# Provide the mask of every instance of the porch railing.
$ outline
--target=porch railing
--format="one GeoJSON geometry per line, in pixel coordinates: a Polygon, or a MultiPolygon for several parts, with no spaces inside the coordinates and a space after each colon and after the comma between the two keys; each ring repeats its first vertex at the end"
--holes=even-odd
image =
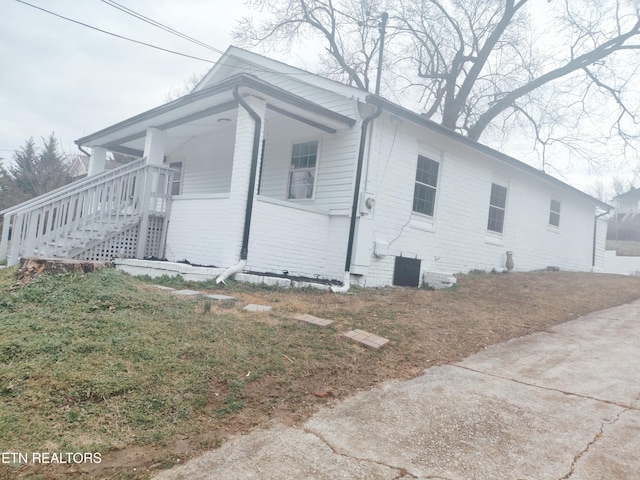
{"type": "Polygon", "coordinates": [[[0,248],[0,261],[6,259],[8,265],[15,265],[22,256],[40,256],[71,257],[103,239],[108,235],[137,224],[141,227],[135,256],[141,258],[144,252],[148,216],[155,216],[168,218],[169,214],[173,171],[169,167],[147,164],[144,158],[113,170],[81,180],[0,212],[4,217],[0,248]]]}

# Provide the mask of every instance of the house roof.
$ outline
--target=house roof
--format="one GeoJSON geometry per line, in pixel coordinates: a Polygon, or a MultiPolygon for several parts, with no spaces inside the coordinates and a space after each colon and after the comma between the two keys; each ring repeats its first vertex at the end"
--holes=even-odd
{"type": "Polygon", "coordinates": [[[261,74],[270,73],[294,79],[298,81],[344,97],[355,97],[363,102],[368,92],[340,82],[310,72],[238,47],[230,46],[216,63],[194,88],[194,92],[216,83],[236,73],[243,72],[253,72],[257,77],[261,74]]]}
{"type": "Polygon", "coordinates": [[[219,83],[199,90],[166,104],[147,111],[77,140],[76,145],[99,146],[124,153],[141,155],[141,151],[132,151],[131,147],[127,146],[144,139],[147,128],[154,127],[165,130],[236,108],[239,102],[232,96],[235,88],[243,88],[242,93],[257,93],[267,97],[267,108],[279,113],[286,115],[325,131],[334,132],[338,129],[355,125],[356,119],[341,114],[247,74],[243,73],[231,77],[219,83]]]}
{"type": "Polygon", "coordinates": [[[632,188],[632,189],[628,191],[613,198],[613,200],[619,201],[622,200],[640,200],[640,188],[632,188]]]}
{"type": "Polygon", "coordinates": [[[381,97],[263,56],[237,47],[229,47],[223,56],[194,89],[190,94],[79,139],[75,143],[82,146],[99,146],[124,153],[142,155],[142,151],[132,151],[131,146],[144,140],[147,128],[154,127],[164,130],[201,118],[207,117],[237,108],[237,102],[232,95],[233,89],[240,87],[269,96],[268,108],[313,125],[326,131],[334,131],[339,127],[352,127],[357,119],[339,113],[256,77],[254,74],[274,74],[292,79],[299,84],[307,84],[344,98],[352,98],[387,111],[469,147],[546,182],[571,192],[607,211],[613,207],[523,162],[459,134],[381,97]]]}
{"type": "Polygon", "coordinates": [[[426,128],[467,146],[486,155],[490,156],[504,163],[551,184],[567,190],[588,200],[598,207],[608,211],[613,209],[613,206],[601,201],[562,181],[517,159],[475,141],[426,118],[418,114],[376,95],[371,94],[366,97],[366,102],[426,128]]]}
{"type": "Polygon", "coordinates": [[[517,159],[472,140],[418,114],[378,96],[370,94],[359,89],[309,72],[234,46],[228,48],[224,55],[193,90],[204,88],[209,84],[224,75],[231,69],[251,68],[290,76],[299,82],[313,85],[320,88],[338,93],[346,97],[352,96],[363,102],[377,106],[417,124],[454,140],[492,157],[535,177],[576,194],[590,201],[598,207],[607,210],[612,210],[612,206],[593,197],[565,183],[560,180],[517,159]]]}

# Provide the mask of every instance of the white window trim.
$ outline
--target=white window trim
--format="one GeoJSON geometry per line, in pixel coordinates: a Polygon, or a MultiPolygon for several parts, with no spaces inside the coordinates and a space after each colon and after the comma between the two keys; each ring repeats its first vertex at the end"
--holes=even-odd
{"type": "Polygon", "coordinates": [[[549,229],[555,230],[559,230],[560,226],[561,225],[555,225],[550,222],[551,213],[556,213],[558,216],[558,223],[560,223],[561,219],[562,202],[553,198],[551,198],[549,204],[548,225],[549,229]],[[559,205],[559,210],[554,212],[551,208],[551,202],[554,201],[558,203],[559,205]]]}
{"type": "Polygon", "coordinates": [[[180,159],[172,160],[170,159],[164,164],[170,168],[171,168],[171,165],[179,163],[181,164],[180,171],[180,178],[177,182],[174,177],[172,181],[171,188],[171,193],[173,190],[173,184],[178,182],[178,192],[180,193],[174,195],[172,194],[172,198],[179,197],[183,195],[184,180],[185,169],[186,163],[184,159],[180,159]]]}
{"type": "MultiPolygon", "coordinates": [[[[495,238],[501,238],[505,233],[507,229],[506,227],[507,225],[507,216],[506,212],[508,211],[509,207],[509,195],[510,187],[508,181],[494,178],[491,182],[489,186],[489,198],[488,207],[486,215],[486,224],[487,222],[486,230],[487,234],[495,238]],[[506,189],[506,194],[504,211],[502,228],[502,232],[495,231],[488,228],[488,221],[491,208],[491,190],[493,183],[506,189]]],[[[496,208],[502,208],[500,207],[493,207],[496,208]]]]}
{"type": "Polygon", "coordinates": [[[411,199],[411,226],[428,231],[434,231],[433,228],[437,215],[440,191],[443,166],[444,161],[443,160],[444,155],[440,152],[438,155],[434,155],[434,151],[421,149],[417,153],[415,161],[415,166],[413,170],[413,180],[412,185],[414,190],[411,199]],[[415,178],[418,166],[418,157],[421,156],[438,163],[438,173],[435,187],[420,183],[431,188],[435,188],[434,204],[433,215],[429,215],[421,212],[413,211],[413,203],[415,192],[415,184],[419,183],[415,178]],[[430,228],[422,228],[418,226],[421,222],[423,224],[428,224],[430,228]]]}
{"type": "Polygon", "coordinates": [[[304,203],[314,202],[316,198],[317,185],[318,181],[318,168],[319,166],[322,148],[322,143],[321,138],[314,137],[312,138],[305,138],[292,140],[289,147],[289,153],[287,175],[287,183],[284,200],[289,202],[304,203]],[[317,142],[318,146],[317,147],[316,162],[314,172],[314,181],[312,195],[310,198],[305,198],[299,199],[293,198],[289,198],[289,195],[292,169],[291,165],[293,149],[293,146],[297,144],[310,143],[312,142],[317,142]]]}

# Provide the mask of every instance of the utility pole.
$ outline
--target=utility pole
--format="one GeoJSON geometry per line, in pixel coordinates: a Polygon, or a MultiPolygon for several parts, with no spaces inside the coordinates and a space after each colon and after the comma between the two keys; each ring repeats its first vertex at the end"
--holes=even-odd
{"type": "Polygon", "coordinates": [[[381,21],[379,25],[380,38],[379,55],[376,84],[375,94],[379,96],[381,82],[382,66],[384,50],[386,27],[388,19],[388,12],[383,12],[381,16],[381,21]]]}

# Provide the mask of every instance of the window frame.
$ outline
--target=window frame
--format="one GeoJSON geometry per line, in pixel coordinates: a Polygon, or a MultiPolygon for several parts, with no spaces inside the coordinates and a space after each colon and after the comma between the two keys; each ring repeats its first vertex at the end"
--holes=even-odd
{"type": "Polygon", "coordinates": [[[315,200],[317,184],[319,160],[321,153],[321,140],[317,138],[292,142],[289,152],[289,164],[287,172],[287,185],[285,193],[285,201],[302,202],[309,202],[315,200]],[[310,197],[300,198],[290,197],[291,189],[292,174],[297,171],[305,171],[313,173],[313,185],[310,197]],[[296,145],[312,144],[316,143],[315,163],[314,167],[297,168],[293,168],[294,152],[296,145]]]}
{"type": "Polygon", "coordinates": [[[174,173],[171,185],[171,196],[178,196],[182,194],[183,185],[184,169],[184,163],[181,159],[180,161],[171,162],[167,163],[170,169],[174,170],[174,173]],[[177,187],[178,193],[173,194],[175,184],[177,187]],[[178,174],[178,178],[176,180],[176,170],[178,174]],[[175,167],[179,164],[179,168],[175,167]]]}
{"type": "Polygon", "coordinates": [[[487,231],[495,235],[503,235],[505,228],[506,213],[508,201],[508,185],[494,180],[491,185],[488,216],[487,219],[487,231]],[[504,189],[504,205],[493,204],[494,198],[494,186],[499,188],[504,189]],[[492,211],[497,211],[501,212],[500,226],[500,230],[496,230],[492,228],[492,220],[495,221],[495,218],[492,219],[492,211]]]}
{"type": "Polygon", "coordinates": [[[432,219],[435,218],[438,193],[438,189],[440,181],[441,170],[442,164],[441,160],[436,160],[430,155],[426,155],[422,153],[418,153],[416,161],[414,180],[414,190],[412,198],[412,213],[421,216],[432,219]],[[433,191],[432,205],[431,212],[427,212],[416,210],[416,193],[419,187],[424,187],[433,191]],[[418,179],[421,158],[436,165],[437,170],[435,174],[435,185],[423,182],[418,179]]]}
{"type": "Polygon", "coordinates": [[[549,213],[549,217],[548,226],[555,228],[560,228],[561,212],[561,202],[552,198],[550,201],[549,213]],[[557,224],[552,222],[554,216],[557,217],[557,224]],[[557,205],[557,210],[554,210],[554,201],[557,205]]]}

